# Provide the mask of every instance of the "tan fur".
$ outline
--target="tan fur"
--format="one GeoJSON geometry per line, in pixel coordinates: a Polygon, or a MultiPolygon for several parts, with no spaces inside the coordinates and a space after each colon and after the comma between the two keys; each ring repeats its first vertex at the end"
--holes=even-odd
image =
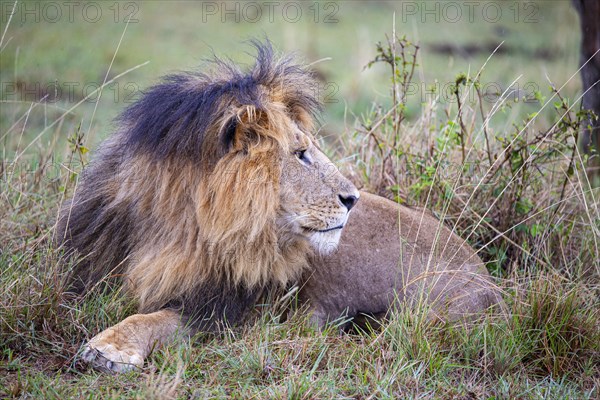
{"type": "Polygon", "coordinates": [[[367,193],[361,193],[361,199],[351,214],[336,251],[328,256],[315,258],[300,292],[301,300],[311,305],[313,320],[319,327],[339,318],[352,318],[364,314],[379,317],[387,315],[394,306],[428,308],[431,317],[442,320],[455,320],[480,314],[489,306],[502,302],[499,291],[492,281],[482,261],[468,244],[426,211],[404,207],[384,198],[367,193]]]}

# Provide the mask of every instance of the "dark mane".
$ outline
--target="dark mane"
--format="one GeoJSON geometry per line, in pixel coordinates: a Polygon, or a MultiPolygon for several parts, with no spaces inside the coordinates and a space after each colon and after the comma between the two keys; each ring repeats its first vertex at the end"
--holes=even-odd
{"type": "Polygon", "coordinates": [[[285,95],[283,101],[288,108],[301,108],[314,118],[320,107],[312,73],[306,68],[295,63],[293,57],[289,56],[277,59],[270,42],[263,43],[251,41],[257,52],[255,66],[244,73],[234,63],[216,57],[208,62],[212,69],[212,73],[195,72],[184,72],[165,76],[162,82],[146,90],[138,101],[126,109],[116,121],[127,128],[126,139],[127,146],[135,151],[149,152],[156,156],[163,158],[173,155],[184,156],[197,160],[201,157],[205,132],[214,127],[222,116],[217,114],[216,110],[226,110],[232,107],[253,106],[258,111],[263,110],[270,99],[266,98],[264,89],[281,86],[285,95]]]}

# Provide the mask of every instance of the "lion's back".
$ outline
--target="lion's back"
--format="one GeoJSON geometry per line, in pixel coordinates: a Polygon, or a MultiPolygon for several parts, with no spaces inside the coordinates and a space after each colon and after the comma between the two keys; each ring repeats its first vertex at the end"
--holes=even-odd
{"type": "Polygon", "coordinates": [[[301,298],[311,303],[317,314],[316,319],[333,319],[345,313],[350,317],[360,313],[379,315],[387,313],[397,299],[413,303],[425,297],[434,308],[446,310],[450,317],[454,317],[461,311],[468,313],[477,313],[497,301],[492,292],[493,285],[483,263],[474,250],[427,211],[404,207],[384,198],[367,193],[361,193],[361,197],[344,231],[337,251],[330,255],[315,260],[313,270],[302,287],[301,298]]]}

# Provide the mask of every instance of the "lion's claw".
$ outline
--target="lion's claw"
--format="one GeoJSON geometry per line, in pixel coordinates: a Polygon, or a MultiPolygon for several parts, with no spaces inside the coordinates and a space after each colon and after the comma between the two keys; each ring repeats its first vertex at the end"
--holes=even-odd
{"type": "Polygon", "coordinates": [[[89,342],[83,349],[80,356],[81,360],[90,365],[95,369],[105,372],[120,373],[126,372],[143,367],[143,357],[133,351],[127,351],[119,350],[111,344],[102,344],[97,347],[93,347],[89,342]]]}

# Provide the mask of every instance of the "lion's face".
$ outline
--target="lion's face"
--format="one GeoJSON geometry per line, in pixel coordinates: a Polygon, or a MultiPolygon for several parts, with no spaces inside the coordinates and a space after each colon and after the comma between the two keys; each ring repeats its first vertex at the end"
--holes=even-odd
{"type": "Polygon", "coordinates": [[[278,214],[277,225],[280,231],[300,236],[309,240],[313,248],[321,254],[326,254],[332,252],[338,244],[342,230],[346,223],[351,209],[359,199],[359,193],[356,187],[340,173],[338,169],[320,149],[313,143],[313,139],[301,131],[296,124],[292,122],[291,127],[294,132],[289,151],[283,155],[282,164],[282,172],[280,184],[280,210],[278,214]]]}

